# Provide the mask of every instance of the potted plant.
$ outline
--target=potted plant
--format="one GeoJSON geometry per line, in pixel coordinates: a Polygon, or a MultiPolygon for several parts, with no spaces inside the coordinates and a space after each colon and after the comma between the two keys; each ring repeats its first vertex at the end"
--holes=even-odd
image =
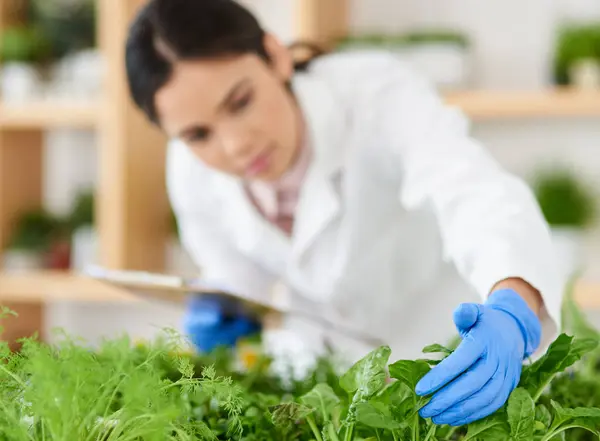
{"type": "Polygon", "coordinates": [[[550,226],[558,255],[561,259],[567,272],[574,273],[582,263],[582,257],[585,235],[587,228],[595,218],[595,205],[596,201],[594,195],[581,180],[568,169],[554,168],[538,172],[533,186],[538,202],[546,220],[550,226]]]}
{"type": "Polygon", "coordinates": [[[555,54],[555,82],[560,85],[573,85],[578,87],[593,88],[600,88],[600,24],[588,24],[568,25],[560,29],[557,40],[555,54]]]}
{"type": "Polygon", "coordinates": [[[29,0],[29,20],[40,28],[51,45],[53,58],[57,59],[73,53],[92,48],[96,45],[96,15],[96,0],[29,0]]]}
{"type": "Polygon", "coordinates": [[[71,234],[71,268],[77,270],[83,270],[86,266],[96,264],[97,260],[98,244],[97,231],[95,227],[95,194],[91,191],[82,191],[76,196],[69,218],[69,223],[71,234]]]}
{"type": "Polygon", "coordinates": [[[374,33],[370,34],[348,35],[342,38],[336,43],[336,51],[352,51],[361,50],[386,49],[386,35],[374,33]]]}
{"type": "Polygon", "coordinates": [[[0,34],[0,61],[2,65],[1,75],[2,79],[1,87],[2,99],[5,103],[20,103],[38,98],[41,92],[42,74],[40,68],[42,62],[48,54],[48,45],[42,33],[36,28],[27,25],[19,24],[4,29],[0,34]]]}
{"type": "Polygon", "coordinates": [[[53,240],[57,231],[58,220],[43,209],[25,211],[17,219],[14,232],[3,254],[3,271],[21,271],[38,270],[46,268],[47,256],[53,240]]]}
{"type": "Polygon", "coordinates": [[[469,41],[462,33],[450,30],[437,29],[423,30],[396,35],[387,36],[387,47],[401,58],[409,63],[439,88],[445,89],[467,88],[470,76],[469,41]]]}

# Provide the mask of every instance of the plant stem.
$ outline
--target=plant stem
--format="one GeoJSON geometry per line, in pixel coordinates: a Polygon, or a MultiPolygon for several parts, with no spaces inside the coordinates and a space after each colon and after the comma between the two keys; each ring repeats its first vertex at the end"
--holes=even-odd
{"type": "Polygon", "coordinates": [[[307,421],[317,441],[323,441],[322,438],[320,431],[319,431],[315,421],[313,415],[310,415],[307,417],[307,421]]]}
{"type": "Polygon", "coordinates": [[[354,423],[352,423],[348,425],[345,433],[344,441],[352,441],[353,439],[354,423]]]}
{"type": "Polygon", "coordinates": [[[339,438],[336,430],[333,425],[331,423],[327,425],[327,429],[329,433],[329,439],[330,437],[332,441],[339,441],[339,438]]]}
{"type": "Polygon", "coordinates": [[[424,441],[429,441],[429,440],[434,434],[436,430],[436,425],[432,423],[428,432],[426,436],[424,441]]]}
{"type": "Polygon", "coordinates": [[[543,393],[543,392],[548,385],[553,379],[556,375],[557,374],[553,374],[553,375],[549,377],[547,381],[543,383],[533,397],[534,404],[535,403],[536,403],[543,393]]]}
{"type": "Polygon", "coordinates": [[[16,381],[19,385],[25,389],[26,389],[26,385],[21,379],[21,378],[16,375],[0,365],[0,370],[1,370],[7,374],[16,381]]]}
{"type": "Polygon", "coordinates": [[[413,426],[413,441],[420,441],[419,419],[419,415],[417,411],[415,414],[413,426]]]}
{"type": "Polygon", "coordinates": [[[381,441],[381,437],[378,429],[375,429],[375,433],[378,441],[381,441]]]}
{"type": "Polygon", "coordinates": [[[577,424],[566,424],[568,425],[561,426],[553,431],[550,432],[543,437],[541,441],[548,441],[552,439],[554,437],[564,431],[575,428],[580,428],[581,426],[577,424]]]}
{"type": "Polygon", "coordinates": [[[392,430],[392,434],[394,441],[398,441],[398,436],[396,432],[397,431],[392,430]]]}
{"type": "Polygon", "coordinates": [[[459,427],[455,426],[454,427],[453,426],[447,435],[447,438],[450,439],[454,435],[458,428],[459,427]]]}

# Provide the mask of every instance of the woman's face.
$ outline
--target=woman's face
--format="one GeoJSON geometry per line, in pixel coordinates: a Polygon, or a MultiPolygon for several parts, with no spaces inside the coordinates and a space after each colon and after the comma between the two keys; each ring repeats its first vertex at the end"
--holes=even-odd
{"type": "Polygon", "coordinates": [[[290,53],[269,35],[266,39],[266,48],[271,57],[271,63],[267,64],[259,57],[251,54],[221,59],[193,61],[182,61],[175,64],[171,80],[156,94],[156,106],[160,123],[169,137],[183,140],[205,164],[220,171],[247,179],[274,180],[281,176],[292,164],[300,143],[301,123],[300,111],[286,85],[294,71],[290,53]]]}

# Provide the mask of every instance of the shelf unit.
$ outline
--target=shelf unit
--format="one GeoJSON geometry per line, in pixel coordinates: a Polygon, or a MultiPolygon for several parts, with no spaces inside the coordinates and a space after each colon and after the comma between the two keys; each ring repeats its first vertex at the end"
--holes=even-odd
{"type": "MultiPolygon", "coordinates": [[[[123,45],[130,20],[144,0],[98,0],[98,40],[106,65],[102,97],[98,103],[83,105],[72,103],[32,103],[20,106],[3,106],[0,101],[0,249],[5,246],[12,230],[12,220],[20,211],[41,205],[42,199],[42,135],[44,130],[61,127],[94,129],[98,135],[99,179],[97,189],[96,224],[100,240],[100,263],[108,268],[159,271],[163,268],[164,248],[169,231],[168,204],[164,182],[165,138],[131,104],[125,83],[123,45]]],[[[600,93],[565,90],[550,90],[534,92],[471,91],[445,94],[447,102],[464,110],[472,119],[550,117],[600,117],[600,93]]],[[[26,328],[40,329],[41,312],[44,302],[61,299],[93,301],[132,301],[133,297],[70,273],[44,272],[24,275],[0,274],[0,302],[17,310],[27,308],[26,317],[32,320],[26,328]]],[[[295,0],[296,34],[299,40],[313,41],[324,45],[346,34],[348,19],[348,0],[295,0]]],[[[586,306],[600,308],[600,284],[580,283],[577,298],[586,306]]],[[[5,2],[0,4],[0,29],[2,25],[5,2]]]]}

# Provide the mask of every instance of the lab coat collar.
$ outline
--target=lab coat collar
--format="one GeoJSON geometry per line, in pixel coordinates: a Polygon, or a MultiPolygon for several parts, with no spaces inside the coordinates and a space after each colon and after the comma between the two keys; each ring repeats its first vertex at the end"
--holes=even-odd
{"type": "Polygon", "coordinates": [[[313,158],[300,193],[295,219],[293,249],[293,256],[300,260],[304,254],[315,242],[319,235],[340,212],[340,198],[336,186],[336,181],[342,169],[346,144],[343,139],[345,122],[343,108],[336,100],[330,86],[310,73],[299,73],[293,78],[292,87],[306,122],[306,135],[308,144],[312,150],[313,158]]]}
{"type": "Polygon", "coordinates": [[[297,260],[314,244],[318,236],[336,216],[340,210],[340,197],[335,186],[335,180],[341,170],[344,160],[344,115],[329,86],[309,73],[299,73],[292,79],[292,89],[305,118],[306,126],[306,141],[311,151],[312,159],[301,188],[296,209],[291,245],[289,239],[276,227],[263,218],[249,200],[240,179],[222,175],[223,180],[218,185],[224,192],[228,216],[226,220],[231,226],[230,230],[234,236],[238,247],[276,273],[281,274],[285,272],[284,264],[291,251],[291,257],[297,260]]]}

